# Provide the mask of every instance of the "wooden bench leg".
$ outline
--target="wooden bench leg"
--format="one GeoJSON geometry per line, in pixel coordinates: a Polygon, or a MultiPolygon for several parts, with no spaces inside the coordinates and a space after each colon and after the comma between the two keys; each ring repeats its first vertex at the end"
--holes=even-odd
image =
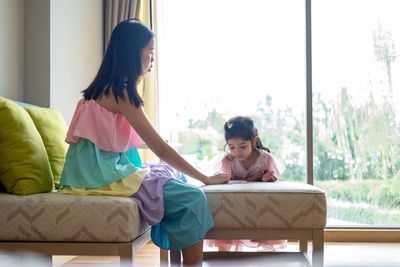
{"type": "Polygon", "coordinates": [[[125,244],[120,244],[119,246],[120,264],[121,267],[130,267],[134,266],[133,255],[133,248],[132,243],[129,243],[125,244]]]}
{"type": "Polygon", "coordinates": [[[160,267],[168,267],[169,265],[169,252],[168,250],[160,249],[160,267]]]}
{"type": "Polygon", "coordinates": [[[305,253],[307,253],[308,247],[308,240],[299,240],[299,251],[305,253]]]}
{"type": "Polygon", "coordinates": [[[322,229],[314,229],[313,232],[313,242],[312,261],[312,266],[315,267],[323,267],[323,263],[324,245],[324,230],[322,229]]]}

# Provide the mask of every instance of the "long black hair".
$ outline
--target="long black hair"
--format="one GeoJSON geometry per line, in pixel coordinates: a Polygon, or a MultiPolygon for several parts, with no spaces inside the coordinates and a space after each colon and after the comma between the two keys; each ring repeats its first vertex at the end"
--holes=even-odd
{"type": "Polygon", "coordinates": [[[230,119],[224,125],[224,135],[226,142],[233,138],[240,138],[247,141],[247,140],[251,141],[257,137],[256,148],[264,150],[271,152],[268,148],[263,146],[262,142],[258,135],[258,131],[254,125],[254,121],[249,117],[242,116],[238,116],[230,119]]]}
{"type": "Polygon", "coordinates": [[[99,98],[103,94],[108,95],[111,89],[117,103],[119,98],[124,99],[124,91],[126,88],[130,102],[138,107],[144,103],[137,90],[137,84],[142,72],[142,51],[154,37],[154,33],[139,21],[135,19],[131,19],[120,22],[114,29],[101,65],[95,78],[88,88],[82,91],[83,95],[86,100],[95,99],[99,98]]]}

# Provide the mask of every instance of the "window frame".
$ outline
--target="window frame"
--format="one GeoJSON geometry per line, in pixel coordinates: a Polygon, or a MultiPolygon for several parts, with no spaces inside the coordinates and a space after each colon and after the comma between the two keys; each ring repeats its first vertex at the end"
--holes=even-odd
{"type": "MultiPolygon", "coordinates": [[[[314,184],[313,153],[313,105],[312,92],[313,94],[312,73],[312,0],[304,0],[305,8],[305,19],[306,49],[305,54],[306,58],[305,62],[306,66],[306,146],[306,179],[307,183],[312,185],[314,184]]],[[[400,238],[400,227],[354,227],[348,226],[344,227],[334,226],[327,226],[325,229],[325,242],[399,242],[400,238]]],[[[157,9],[161,0],[148,0],[150,3],[150,11],[151,23],[153,30],[157,31],[157,9]]],[[[160,111],[157,105],[153,105],[156,113],[160,111]]],[[[158,92],[157,88],[155,88],[154,92],[158,92]]],[[[157,87],[157,83],[153,86],[157,87]]]]}

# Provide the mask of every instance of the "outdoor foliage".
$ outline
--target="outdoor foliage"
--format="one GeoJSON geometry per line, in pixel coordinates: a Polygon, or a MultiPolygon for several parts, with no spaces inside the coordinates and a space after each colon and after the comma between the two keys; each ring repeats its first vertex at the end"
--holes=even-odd
{"type": "MultiPolygon", "coordinates": [[[[314,182],[325,190],[329,199],[329,213],[336,218],[358,223],[372,225],[395,224],[399,225],[400,189],[400,114],[396,114],[393,96],[393,80],[398,78],[391,72],[396,61],[396,49],[390,33],[385,32],[380,25],[373,33],[373,52],[376,58],[376,64],[382,68],[386,74],[379,87],[364,88],[367,95],[365,102],[356,101],[345,86],[339,89],[339,95],[325,102],[319,93],[313,93],[314,182]]],[[[253,118],[262,141],[274,154],[284,162],[286,169],[282,180],[305,181],[305,162],[306,158],[305,139],[305,114],[295,115],[291,108],[272,109],[273,98],[267,94],[264,99],[257,104],[254,111],[244,114],[253,118]]],[[[180,133],[180,153],[193,154],[200,160],[210,160],[222,154],[224,150],[223,124],[229,117],[212,110],[204,120],[191,120],[187,131],[180,133]]]]}

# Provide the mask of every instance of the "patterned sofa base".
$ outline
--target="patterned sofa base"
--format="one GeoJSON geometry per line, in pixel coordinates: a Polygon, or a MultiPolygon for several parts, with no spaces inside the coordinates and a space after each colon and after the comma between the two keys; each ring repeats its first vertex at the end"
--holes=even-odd
{"type": "Polygon", "coordinates": [[[96,196],[79,196],[54,193],[49,193],[21,196],[0,193],[0,253],[8,252],[39,253],[41,262],[44,260],[51,264],[51,255],[115,255],[120,256],[122,266],[133,266],[133,253],[142,248],[150,239],[150,227],[140,219],[137,203],[134,199],[126,197],[96,196]]]}
{"type": "MultiPolygon", "coordinates": [[[[325,193],[316,187],[302,183],[285,182],[267,183],[263,182],[247,183],[240,182],[221,185],[209,185],[203,187],[213,214],[215,226],[207,234],[206,239],[238,239],[271,240],[287,239],[292,240],[299,240],[299,252],[304,254],[313,266],[323,266],[323,253],[324,231],[326,224],[326,202],[325,193]],[[312,241],[312,258],[307,255],[308,240],[312,241]]],[[[161,256],[162,264],[167,261],[167,253],[162,251],[161,256]]],[[[205,252],[205,259],[212,256],[213,252],[205,252]]]]}

